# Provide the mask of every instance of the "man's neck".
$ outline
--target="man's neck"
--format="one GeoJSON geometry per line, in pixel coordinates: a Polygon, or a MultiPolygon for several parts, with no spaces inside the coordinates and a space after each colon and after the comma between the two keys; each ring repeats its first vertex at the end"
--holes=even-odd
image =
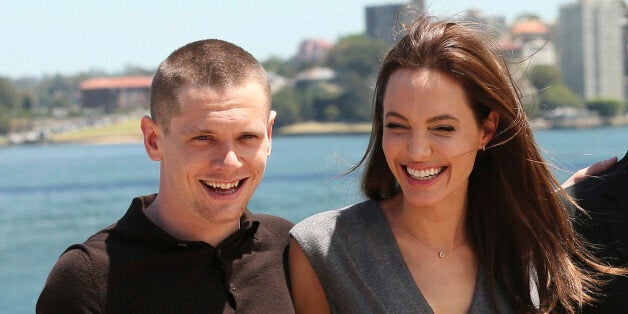
{"type": "Polygon", "coordinates": [[[153,203],[146,208],[144,212],[148,219],[160,228],[179,240],[190,241],[202,241],[216,247],[225,239],[235,232],[240,228],[240,220],[221,223],[215,223],[199,217],[193,217],[186,213],[174,212],[162,205],[159,201],[159,194],[153,203]]]}

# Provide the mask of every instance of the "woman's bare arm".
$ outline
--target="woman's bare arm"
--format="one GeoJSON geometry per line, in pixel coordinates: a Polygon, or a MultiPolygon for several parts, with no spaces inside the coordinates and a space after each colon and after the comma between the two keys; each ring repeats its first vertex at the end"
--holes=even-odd
{"type": "Polygon", "coordinates": [[[315,272],[297,241],[291,238],[289,253],[289,270],[291,289],[295,309],[296,313],[330,313],[327,300],[321,284],[315,272]]]}

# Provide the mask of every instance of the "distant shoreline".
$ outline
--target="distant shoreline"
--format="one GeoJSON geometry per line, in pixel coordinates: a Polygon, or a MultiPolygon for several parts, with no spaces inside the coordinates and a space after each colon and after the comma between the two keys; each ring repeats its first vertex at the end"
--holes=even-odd
{"type": "MultiPolygon", "coordinates": [[[[74,131],[55,134],[44,140],[38,140],[20,144],[37,144],[41,143],[52,144],[72,144],[101,145],[120,144],[139,143],[143,142],[143,137],[140,130],[140,119],[127,119],[127,120],[103,126],[90,127],[74,131]]],[[[371,123],[338,123],[305,122],[274,129],[274,136],[316,135],[369,134],[371,129],[371,123]]],[[[0,136],[0,146],[11,145],[10,141],[6,138],[0,136]]]]}
{"type": "MultiPolygon", "coordinates": [[[[102,145],[119,144],[140,143],[144,141],[140,129],[140,119],[134,117],[107,125],[89,127],[75,131],[53,134],[44,140],[33,141],[25,144],[36,144],[40,143],[53,144],[71,144],[102,145]]],[[[371,123],[311,122],[303,122],[274,129],[274,136],[320,135],[370,134],[371,130],[371,123]]],[[[628,125],[628,117],[620,117],[603,124],[580,123],[577,119],[573,120],[547,123],[547,121],[532,121],[533,128],[538,129],[558,128],[571,129],[605,127],[615,127],[628,125]]],[[[12,145],[8,138],[0,136],[0,146],[12,145]]]]}

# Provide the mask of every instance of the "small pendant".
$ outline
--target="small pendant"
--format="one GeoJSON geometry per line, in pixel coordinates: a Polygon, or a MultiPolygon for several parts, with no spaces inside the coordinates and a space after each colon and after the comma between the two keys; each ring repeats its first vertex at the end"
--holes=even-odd
{"type": "Polygon", "coordinates": [[[445,256],[445,252],[444,250],[440,250],[438,253],[438,255],[440,258],[444,258],[445,256]]]}

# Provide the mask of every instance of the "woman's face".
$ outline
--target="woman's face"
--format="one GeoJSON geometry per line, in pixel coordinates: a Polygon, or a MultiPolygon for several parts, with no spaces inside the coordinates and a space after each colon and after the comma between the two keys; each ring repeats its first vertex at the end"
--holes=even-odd
{"type": "Polygon", "coordinates": [[[489,140],[492,133],[497,124],[497,113],[491,113],[483,126],[478,125],[462,86],[454,79],[438,71],[423,69],[402,69],[394,71],[389,79],[383,102],[383,149],[388,165],[400,186],[403,193],[404,204],[416,207],[429,206],[441,204],[457,204],[465,201],[468,185],[468,179],[473,167],[477,152],[489,140]]]}

